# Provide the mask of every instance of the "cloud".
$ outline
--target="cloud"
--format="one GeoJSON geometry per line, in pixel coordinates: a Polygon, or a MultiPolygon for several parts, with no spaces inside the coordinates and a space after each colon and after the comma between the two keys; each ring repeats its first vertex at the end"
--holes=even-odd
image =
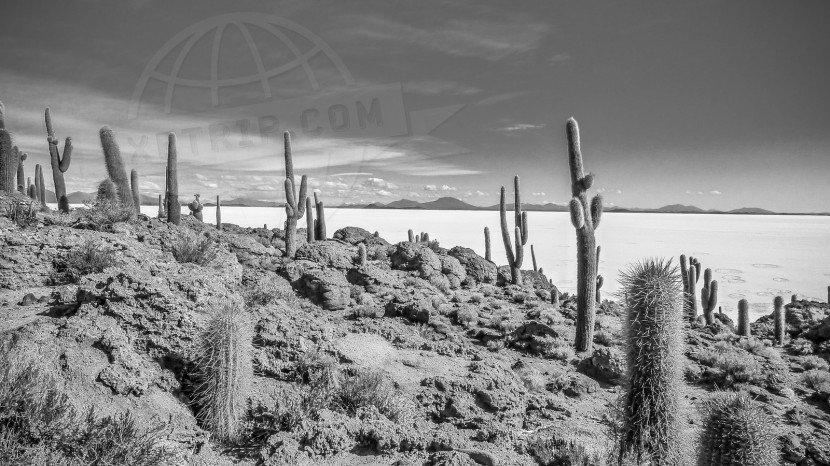
{"type": "Polygon", "coordinates": [[[369,178],[363,182],[362,185],[368,187],[374,187],[388,189],[396,189],[399,187],[393,183],[387,182],[386,180],[379,178],[369,178]]]}
{"type": "Polygon", "coordinates": [[[423,188],[424,191],[436,191],[437,189],[436,185],[424,185],[423,188]]]}
{"type": "Polygon", "coordinates": [[[521,132],[539,129],[543,128],[547,125],[543,124],[516,123],[511,125],[505,126],[497,129],[498,131],[507,132],[521,132]]]}
{"type": "Polygon", "coordinates": [[[455,81],[443,80],[425,80],[427,81],[408,82],[404,84],[405,91],[427,96],[439,95],[473,95],[483,92],[479,88],[463,85],[455,81]]]}
{"type": "Polygon", "coordinates": [[[624,192],[620,189],[616,189],[615,193],[617,194],[621,194],[624,192]]]}
{"type": "Polygon", "coordinates": [[[598,188],[597,191],[597,193],[601,193],[599,194],[606,192],[606,188],[598,188]]]}
{"type": "Polygon", "coordinates": [[[543,192],[536,192],[532,193],[532,196],[543,196],[547,195],[543,192]]]}
{"type": "Polygon", "coordinates": [[[709,194],[714,195],[721,195],[722,193],[722,192],[717,190],[713,190],[709,192],[709,194]]]}
{"type": "Polygon", "coordinates": [[[475,193],[477,196],[484,196],[488,194],[479,190],[475,191],[475,193]]]}
{"type": "Polygon", "coordinates": [[[391,191],[383,190],[378,190],[376,193],[376,194],[381,196],[388,197],[393,196],[393,193],[389,192],[391,191]]]}
{"type": "Polygon", "coordinates": [[[558,53],[554,55],[547,62],[551,65],[557,65],[563,63],[567,61],[571,58],[570,54],[566,53],[558,53]]]}
{"type": "Polygon", "coordinates": [[[455,187],[449,186],[445,184],[440,187],[441,191],[457,191],[457,188],[455,187]]]}

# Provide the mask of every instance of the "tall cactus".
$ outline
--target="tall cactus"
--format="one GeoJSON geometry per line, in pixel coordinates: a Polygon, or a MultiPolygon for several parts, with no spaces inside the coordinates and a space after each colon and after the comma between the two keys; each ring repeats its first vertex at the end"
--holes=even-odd
{"type": "Polygon", "coordinates": [[[16,167],[13,166],[14,152],[10,133],[4,129],[0,129],[0,192],[10,193],[13,192],[12,183],[12,173],[16,173],[16,167]]]}
{"type": "Polygon", "coordinates": [[[132,169],[130,175],[131,194],[132,200],[136,215],[140,214],[140,198],[139,181],[139,177],[138,173],[136,169],[132,169]]]}
{"type": "Polygon", "coordinates": [[[21,153],[18,160],[17,169],[17,190],[22,194],[26,194],[27,190],[24,164],[23,162],[27,159],[28,155],[27,153],[21,153]]]}
{"type": "Polygon", "coordinates": [[[414,233],[412,229],[409,229],[408,232],[408,241],[411,242],[415,242],[415,240],[414,233]]]}
{"type": "Polygon", "coordinates": [[[358,262],[360,266],[365,266],[367,263],[367,252],[365,243],[359,243],[358,248],[358,262]]]}
{"type": "Polygon", "coordinates": [[[774,321],[774,342],[780,346],[783,346],[786,342],[786,320],[785,311],[783,307],[783,298],[777,295],[774,299],[774,311],[773,315],[774,321]]]}
{"type": "Polygon", "coordinates": [[[161,219],[166,217],[165,209],[162,196],[160,193],[158,196],[158,211],[157,218],[161,219]]]}
{"type": "Polygon", "coordinates": [[[527,213],[521,211],[520,184],[520,180],[518,174],[514,178],[514,236],[514,241],[511,241],[510,235],[511,231],[507,228],[506,199],[505,189],[502,185],[500,193],[500,220],[502,237],[511,274],[511,283],[517,285],[522,285],[521,267],[524,255],[523,248],[528,239],[527,213]]]}
{"type": "Polygon", "coordinates": [[[693,257],[689,257],[687,265],[686,255],[680,255],[681,273],[683,283],[684,295],[684,313],[689,323],[696,319],[698,312],[698,308],[696,292],[697,281],[700,279],[701,265],[699,261],[693,257]]]}
{"type": "Polygon", "coordinates": [[[325,241],[327,237],[324,204],[322,200],[318,196],[318,192],[316,190],[313,194],[316,207],[316,213],[317,217],[315,221],[315,233],[316,239],[321,241],[325,241]]]}
{"type": "Polygon", "coordinates": [[[747,337],[751,336],[751,329],[749,323],[748,301],[745,299],[741,299],[738,304],[738,335],[747,337]]]}
{"type": "Polygon", "coordinates": [[[43,170],[40,164],[36,164],[36,176],[37,184],[38,198],[41,204],[41,209],[45,210],[47,209],[46,200],[46,191],[44,179],[43,170]]]}
{"type": "Polygon", "coordinates": [[[126,208],[133,208],[133,203],[129,180],[121,157],[120,150],[112,129],[108,125],[101,128],[99,133],[102,147],[104,154],[106,167],[109,178],[112,180],[116,187],[120,204],[126,208]]]}
{"type": "Polygon", "coordinates": [[[781,456],[779,448],[777,434],[774,429],[775,421],[764,409],[762,405],[745,392],[722,392],[715,395],[706,403],[703,435],[698,460],[698,465],[727,466],[771,466],[781,464],[781,456]]]}
{"type": "Polygon", "coordinates": [[[181,206],[179,200],[178,185],[176,135],[171,132],[168,136],[168,154],[166,172],[166,181],[165,194],[167,221],[176,225],[180,225],[181,215],[181,206]]]}
{"type": "Polygon", "coordinates": [[[595,230],[599,225],[603,208],[601,195],[597,194],[588,203],[587,190],[591,188],[594,178],[593,174],[585,174],[583,168],[583,159],[581,154],[579,128],[575,119],[569,118],[566,128],[568,142],[569,164],[571,179],[572,198],[570,202],[570,209],[572,224],[576,230],[577,244],[577,301],[576,346],[577,351],[588,351],[592,348],[595,314],[595,305],[597,266],[595,230]]]}
{"type": "Polygon", "coordinates": [[[537,272],[539,271],[536,258],[535,251],[533,244],[531,244],[531,255],[533,267],[533,271],[537,272]]]}
{"type": "Polygon", "coordinates": [[[306,208],[307,186],[307,176],[302,176],[298,195],[295,184],[290,134],[287,130],[284,134],[284,152],[286,176],[285,183],[285,188],[286,202],[285,207],[286,211],[285,234],[285,257],[293,259],[297,248],[296,239],[297,221],[303,217],[306,208]]]}
{"type": "Polygon", "coordinates": [[[199,408],[198,418],[204,427],[217,438],[223,440],[232,440],[238,438],[245,413],[248,394],[253,378],[252,351],[252,340],[253,334],[251,323],[242,305],[231,301],[225,301],[214,306],[206,327],[200,335],[195,364],[198,372],[200,382],[195,391],[195,401],[199,408]]]}
{"type": "Polygon", "coordinates": [[[307,238],[307,242],[311,243],[311,242],[315,241],[315,224],[312,211],[312,204],[313,202],[311,198],[307,197],[306,200],[306,222],[307,238]]]}
{"type": "Polygon", "coordinates": [[[714,310],[717,304],[718,298],[718,282],[711,279],[712,274],[710,269],[707,268],[704,277],[704,286],[701,290],[701,304],[706,324],[710,325],[714,323],[714,310]]]}
{"type": "Polygon", "coordinates": [[[485,261],[492,262],[491,246],[490,233],[489,227],[484,227],[485,249],[485,261]]]}
{"type": "Polygon", "coordinates": [[[68,213],[69,209],[65,183],[63,174],[67,171],[70,165],[73,146],[71,138],[67,137],[64,142],[63,155],[59,150],[58,145],[58,141],[54,134],[50,114],[50,110],[47,106],[45,110],[45,121],[50,158],[56,197],[59,211],[63,213],[68,213]]]}
{"type": "Polygon", "coordinates": [[[683,396],[683,328],[681,284],[677,269],[669,261],[659,260],[640,261],[621,275],[620,282],[624,290],[627,313],[625,324],[627,339],[628,390],[623,406],[624,424],[620,441],[620,458],[632,457],[640,464],[669,465],[678,464],[682,454],[680,433],[681,427],[680,401],[683,396]]]}
{"type": "Polygon", "coordinates": [[[216,197],[216,226],[217,230],[221,231],[222,229],[221,205],[220,201],[220,197],[218,194],[216,197]]]}

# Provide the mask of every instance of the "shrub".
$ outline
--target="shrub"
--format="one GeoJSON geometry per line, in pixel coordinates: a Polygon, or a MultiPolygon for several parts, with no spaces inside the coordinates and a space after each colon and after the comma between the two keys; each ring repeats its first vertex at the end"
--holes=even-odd
{"type": "Polygon", "coordinates": [[[516,372],[526,389],[532,392],[540,392],[546,389],[546,378],[538,369],[530,368],[523,368],[516,372]]]}
{"type": "Polygon", "coordinates": [[[550,466],[600,466],[608,464],[605,460],[605,454],[587,449],[585,443],[573,440],[566,440],[553,435],[548,432],[539,432],[528,438],[525,449],[536,461],[539,465],[550,466]]]}
{"type": "Polygon", "coordinates": [[[826,370],[814,369],[810,369],[802,374],[802,382],[811,389],[818,391],[826,392],[830,393],[830,374],[826,370]]]}
{"type": "Polygon", "coordinates": [[[117,202],[108,202],[102,201],[87,205],[88,208],[78,211],[78,219],[74,226],[79,228],[100,231],[111,232],[116,224],[130,222],[135,219],[135,209],[131,207],[126,207],[117,202]]]}
{"type": "Polygon", "coordinates": [[[435,288],[441,292],[446,295],[452,294],[452,288],[449,279],[445,275],[441,274],[437,274],[430,277],[429,281],[435,288]]]}
{"type": "Polygon", "coordinates": [[[486,297],[490,297],[496,294],[497,290],[498,290],[495,286],[487,284],[485,284],[480,286],[479,291],[486,297]]]}
{"type": "Polygon", "coordinates": [[[204,265],[215,259],[218,253],[218,248],[214,240],[207,236],[198,236],[187,233],[174,238],[172,245],[172,253],[177,262],[182,263],[194,263],[198,265],[204,265]]]}
{"type": "Polygon", "coordinates": [[[473,304],[481,304],[484,300],[484,295],[480,293],[473,293],[470,297],[470,298],[469,302],[473,304]]]}
{"type": "Polygon", "coordinates": [[[777,360],[781,359],[780,353],[773,348],[766,345],[760,340],[754,337],[746,337],[738,339],[737,346],[751,353],[764,357],[768,359],[777,360]]]}
{"type": "Polygon", "coordinates": [[[802,367],[806,370],[816,369],[825,371],[830,370],[830,364],[825,360],[817,356],[808,356],[802,359],[802,367]]]}
{"type": "Polygon", "coordinates": [[[606,346],[611,346],[614,342],[614,338],[612,334],[608,332],[604,331],[599,331],[594,334],[594,342],[606,346]]]}
{"type": "Polygon", "coordinates": [[[456,317],[457,322],[467,328],[470,328],[477,324],[478,320],[478,316],[477,312],[471,309],[466,308],[458,310],[456,317]]]}
{"type": "Polygon", "coordinates": [[[523,304],[527,302],[530,298],[530,294],[523,292],[517,292],[519,293],[515,293],[512,297],[512,301],[515,303],[519,304],[523,304]]]}
{"type": "Polygon", "coordinates": [[[279,287],[274,280],[265,280],[257,281],[254,285],[248,288],[242,289],[240,293],[246,306],[250,308],[255,307],[267,306],[282,300],[290,305],[297,304],[299,300],[293,290],[289,288],[279,287]]]}
{"type": "Polygon", "coordinates": [[[798,338],[791,341],[791,348],[793,352],[799,355],[810,355],[814,353],[814,346],[813,342],[807,339],[803,338],[798,338]]]}
{"type": "Polygon", "coordinates": [[[106,246],[104,242],[91,238],[87,238],[68,252],[63,261],[63,270],[66,276],[72,281],[76,281],[85,275],[92,273],[99,273],[105,270],[105,268],[115,265],[115,259],[116,255],[115,251],[106,246]]]}
{"type": "Polygon", "coordinates": [[[412,418],[413,409],[399,391],[394,387],[389,379],[380,370],[360,368],[355,371],[353,375],[342,374],[335,402],[349,415],[354,415],[358,409],[372,407],[392,421],[403,423],[412,418]]]}
{"type": "Polygon", "coordinates": [[[2,216],[6,217],[14,224],[23,229],[37,224],[37,215],[36,215],[38,208],[33,202],[22,202],[12,201],[3,206],[2,216]]]}
{"type": "Polygon", "coordinates": [[[737,383],[759,381],[762,375],[762,367],[751,354],[738,349],[726,342],[718,342],[713,347],[697,352],[697,358],[702,364],[716,369],[720,372],[713,375],[713,382],[724,388],[730,387],[737,383]]]}

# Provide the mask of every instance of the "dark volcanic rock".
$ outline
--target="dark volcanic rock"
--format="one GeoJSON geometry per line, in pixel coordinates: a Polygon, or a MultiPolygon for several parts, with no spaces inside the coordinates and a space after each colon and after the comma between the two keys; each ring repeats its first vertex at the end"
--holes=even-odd
{"type": "Polygon", "coordinates": [[[441,262],[436,254],[426,246],[415,243],[405,242],[396,244],[394,252],[390,256],[393,268],[402,270],[413,271],[417,271],[422,278],[427,278],[440,272],[442,268],[441,262]]]}
{"type": "Polygon", "coordinates": [[[352,245],[363,243],[369,246],[375,245],[388,246],[389,244],[385,239],[374,236],[374,234],[362,228],[356,227],[345,227],[336,231],[333,236],[334,239],[342,241],[352,245]]]}
{"type": "Polygon", "coordinates": [[[448,250],[448,255],[457,259],[461,265],[465,268],[468,278],[473,280],[477,283],[495,283],[497,276],[497,266],[491,262],[487,261],[476,253],[471,249],[458,246],[448,250]]]}
{"type": "Polygon", "coordinates": [[[340,269],[347,269],[352,267],[352,259],[353,252],[341,243],[334,241],[316,241],[311,243],[307,243],[301,246],[296,252],[295,260],[306,260],[327,267],[332,267],[340,269]]]}

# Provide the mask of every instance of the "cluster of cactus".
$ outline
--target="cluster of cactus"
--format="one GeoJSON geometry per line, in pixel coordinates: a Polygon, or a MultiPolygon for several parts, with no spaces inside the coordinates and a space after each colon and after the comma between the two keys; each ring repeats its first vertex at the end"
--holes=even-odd
{"type": "Polygon", "coordinates": [[[64,174],[69,168],[71,161],[71,156],[73,148],[71,138],[67,137],[64,143],[63,153],[60,152],[58,146],[58,140],[55,136],[50,115],[50,110],[47,106],[45,110],[45,121],[50,159],[55,189],[55,194],[58,205],[58,210],[63,213],[69,213],[69,207],[68,200],[66,196],[66,188],[64,178],[64,174]]]}
{"type": "Polygon", "coordinates": [[[700,298],[702,309],[706,324],[709,325],[713,324],[715,320],[714,311],[718,301],[718,283],[716,280],[712,280],[712,273],[711,269],[707,268],[704,273],[704,285],[701,291],[701,298],[700,298]]]}
{"type": "Polygon", "coordinates": [[[297,222],[302,218],[305,213],[307,205],[307,176],[303,175],[301,179],[299,194],[296,188],[293,167],[293,161],[291,149],[291,140],[290,133],[286,131],[284,134],[284,151],[286,178],[284,183],[286,200],[285,207],[286,212],[285,233],[285,257],[293,259],[297,248],[296,233],[297,235],[297,222]]]}
{"type": "Polygon", "coordinates": [[[27,159],[27,154],[20,151],[18,147],[13,145],[11,135],[7,130],[5,124],[5,108],[2,102],[0,102],[0,192],[4,192],[10,194],[17,191],[26,195],[26,187],[24,184],[24,179],[25,175],[23,165],[23,161],[27,159]]]}
{"type": "Polygon", "coordinates": [[[238,437],[241,430],[241,422],[245,414],[248,393],[253,377],[252,352],[252,328],[250,320],[240,304],[227,300],[214,306],[206,327],[201,333],[195,363],[198,372],[199,382],[195,389],[194,400],[198,408],[198,418],[204,427],[220,440],[232,440],[238,437]]]}
{"type": "Polygon", "coordinates": [[[593,197],[589,204],[587,192],[593,185],[594,175],[584,173],[578,124],[575,119],[569,118],[566,128],[568,142],[569,164],[571,179],[572,198],[569,205],[572,223],[576,231],[577,241],[577,299],[576,350],[581,352],[591,350],[594,328],[597,278],[597,247],[594,231],[599,225],[603,209],[602,197],[598,194],[593,197]]]}
{"type": "Polygon", "coordinates": [[[763,408],[761,404],[752,399],[746,392],[723,392],[713,396],[706,404],[702,443],[699,451],[698,464],[703,465],[771,466],[781,464],[781,458],[777,435],[773,427],[777,424],[763,408]]]}
{"type": "Polygon", "coordinates": [[[310,242],[317,240],[325,240],[327,236],[325,217],[325,213],[323,201],[319,199],[318,191],[313,192],[314,201],[312,202],[311,198],[306,198],[307,234],[307,241],[310,242]],[[316,209],[317,218],[314,219],[312,207],[316,209]]]}
{"type": "Polygon", "coordinates": [[[620,439],[620,457],[636,458],[638,464],[649,461],[653,464],[676,464],[681,455],[681,441],[680,437],[681,421],[679,404],[683,394],[683,335],[681,286],[676,267],[672,266],[671,261],[657,260],[647,260],[634,265],[620,276],[620,282],[624,290],[627,313],[624,321],[627,339],[628,388],[623,407],[623,424],[620,439]]]}
{"type": "Polygon", "coordinates": [[[749,319],[749,305],[747,299],[741,299],[738,304],[738,335],[747,337],[751,336],[751,331],[749,319]]]}
{"type": "Polygon", "coordinates": [[[776,296],[773,301],[774,307],[773,317],[774,323],[774,341],[777,345],[782,346],[786,343],[786,317],[783,305],[783,298],[780,296],[776,296]]]}
{"type": "Polygon", "coordinates": [[[702,267],[699,261],[693,257],[688,257],[688,263],[685,255],[680,255],[681,279],[683,283],[684,301],[684,312],[686,319],[690,322],[694,321],[697,317],[698,311],[696,292],[697,281],[699,280],[702,267]]]}
{"type": "Polygon", "coordinates": [[[429,234],[425,232],[421,232],[420,234],[415,234],[413,230],[409,228],[408,233],[408,242],[422,243],[421,242],[429,243],[430,239],[429,234]]]}
{"type": "Polygon", "coordinates": [[[166,171],[165,176],[165,206],[167,221],[176,225],[180,225],[181,213],[181,207],[179,201],[178,188],[176,134],[171,132],[168,136],[168,154],[166,171]]]}
{"type": "Polygon", "coordinates": [[[502,237],[505,249],[511,276],[511,283],[517,285],[522,285],[521,267],[524,255],[523,248],[528,239],[528,235],[527,212],[522,212],[521,208],[520,187],[520,180],[518,174],[514,178],[514,230],[508,230],[507,222],[506,203],[506,191],[502,185],[500,192],[500,221],[502,237]],[[515,235],[513,241],[511,241],[511,231],[515,235]]]}
{"type": "MultiPolygon", "coordinates": [[[[485,249],[485,261],[492,262],[491,246],[490,233],[489,227],[484,227],[485,249]]],[[[830,294],[830,287],[829,292],[830,294]]]]}

